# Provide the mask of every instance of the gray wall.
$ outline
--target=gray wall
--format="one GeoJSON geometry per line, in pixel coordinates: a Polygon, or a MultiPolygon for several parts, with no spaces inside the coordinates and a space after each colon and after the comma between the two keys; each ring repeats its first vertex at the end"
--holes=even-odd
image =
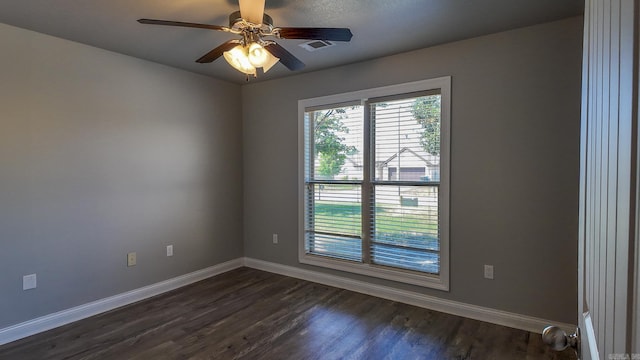
{"type": "Polygon", "coordinates": [[[242,166],[241,95],[239,86],[110,52],[0,24],[0,170],[0,328],[157,282],[242,256],[242,166]],[[22,275],[38,273],[38,289],[22,291],[22,275]],[[126,268],[126,252],[137,251],[138,266],[126,268]],[[174,244],[175,257],[165,257],[165,246],[174,244]]]}
{"type": "MultiPolygon", "coordinates": [[[[366,62],[249,85],[242,87],[244,147],[244,242],[246,256],[287,265],[340,275],[482,306],[570,323],[576,323],[577,238],[580,94],[582,18],[565,20],[467,40],[366,62]],[[451,291],[443,292],[301,265],[297,260],[298,235],[297,164],[297,100],[436,77],[452,75],[451,265],[451,291]],[[483,264],[495,265],[495,280],[483,279],[483,264]],[[279,245],[271,244],[271,233],[279,233],[279,245]]],[[[316,56],[331,56],[329,50],[316,56]]]]}
{"type": "Polygon", "coordinates": [[[577,198],[581,39],[581,17],[439,46],[362,63],[265,82],[239,86],[106,51],[0,24],[0,42],[7,51],[0,52],[0,255],[0,328],[140,287],[242,256],[330,273],[487,307],[567,322],[576,322],[577,198]],[[297,261],[297,100],[447,75],[452,76],[451,292],[443,292],[301,265],[297,261]],[[38,273],[38,289],[27,291],[21,289],[23,274],[38,273]],[[482,279],[482,264],[494,264],[495,281],[482,279]],[[132,250],[138,252],[138,267],[126,268],[126,254],[132,250]],[[175,257],[165,258],[165,245],[175,246],[175,257]],[[279,245],[271,244],[271,233],[279,233],[279,245]]]}

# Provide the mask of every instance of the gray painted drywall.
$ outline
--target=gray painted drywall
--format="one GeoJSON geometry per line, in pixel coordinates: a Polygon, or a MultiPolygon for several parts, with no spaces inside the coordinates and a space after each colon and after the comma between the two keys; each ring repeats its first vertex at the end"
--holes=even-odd
{"type": "MultiPolygon", "coordinates": [[[[242,87],[244,148],[244,252],[249,257],[377,283],[486,307],[570,323],[576,323],[577,241],[580,98],[582,18],[564,20],[481,37],[361,63],[249,85],[242,87]],[[451,290],[444,292],[302,265],[297,260],[298,237],[297,102],[302,99],[432,78],[452,75],[451,272],[451,290]],[[483,279],[483,264],[495,265],[495,280],[483,279]],[[279,233],[279,245],[271,244],[271,233],[279,233]]],[[[316,56],[332,56],[329,49],[316,56]]]]}
{"type": "Polygon", "coordinates": [[[64,40],[0,24],[0,159],[0,328],[147,285],[242,256],[242,146],[240,86],[64,40]],[[22,275],[38,273],[38,288],[22,291],[22,275]],[[126,252],[137,252],[138,266],[126,267],[126,252]],[[165,247],[173,243],[175,256],[165,257],[165,247]]]}

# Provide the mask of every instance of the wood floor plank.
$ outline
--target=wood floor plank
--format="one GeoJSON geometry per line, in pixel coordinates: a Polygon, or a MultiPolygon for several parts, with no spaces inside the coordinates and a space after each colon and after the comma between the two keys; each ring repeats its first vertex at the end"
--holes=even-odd
{"type": "Polygon", "coordinates": [[[437,312],[324,285],[246,268],[240,268],[176,290],[24,339],[0,347],[0,360],[32,360],[174,359],[382,359],[555,359],[560,360],[575,359],[570,349],[558,354],[544,347],[540,335],[437,312]]]}

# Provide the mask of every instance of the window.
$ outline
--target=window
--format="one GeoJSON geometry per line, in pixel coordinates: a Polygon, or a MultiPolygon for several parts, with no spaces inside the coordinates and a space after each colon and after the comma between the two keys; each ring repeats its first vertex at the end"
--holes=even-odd
{"type": "Polygon", "coordinates": [[[300,124],[300,234],[299,257],[300,262],[441,289],[448,290],[449,168],[449,131],[450,77],[445,77],[400,85],[299,101],[300,124]]]}

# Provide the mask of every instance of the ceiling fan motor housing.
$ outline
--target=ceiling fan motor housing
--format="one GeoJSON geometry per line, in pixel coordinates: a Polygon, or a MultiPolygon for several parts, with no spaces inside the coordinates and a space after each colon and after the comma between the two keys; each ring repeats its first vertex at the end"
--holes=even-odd
{"type": "MultiPolygon", "coordinates": [[[[240,11],[236,11],[231,13],[229,17],[229,27],[233,29],[236,24],[241,23],[250,24],[249,22],[242,18],[240,11]]],[[[273,20],[268,14],[264,13],[263,16],[262,24],[252,24],[261,28],[264,26],[271,28],[273,27],[273,20]]],[[[244,25],[239,25],[242,26],[244,25]]]]}

